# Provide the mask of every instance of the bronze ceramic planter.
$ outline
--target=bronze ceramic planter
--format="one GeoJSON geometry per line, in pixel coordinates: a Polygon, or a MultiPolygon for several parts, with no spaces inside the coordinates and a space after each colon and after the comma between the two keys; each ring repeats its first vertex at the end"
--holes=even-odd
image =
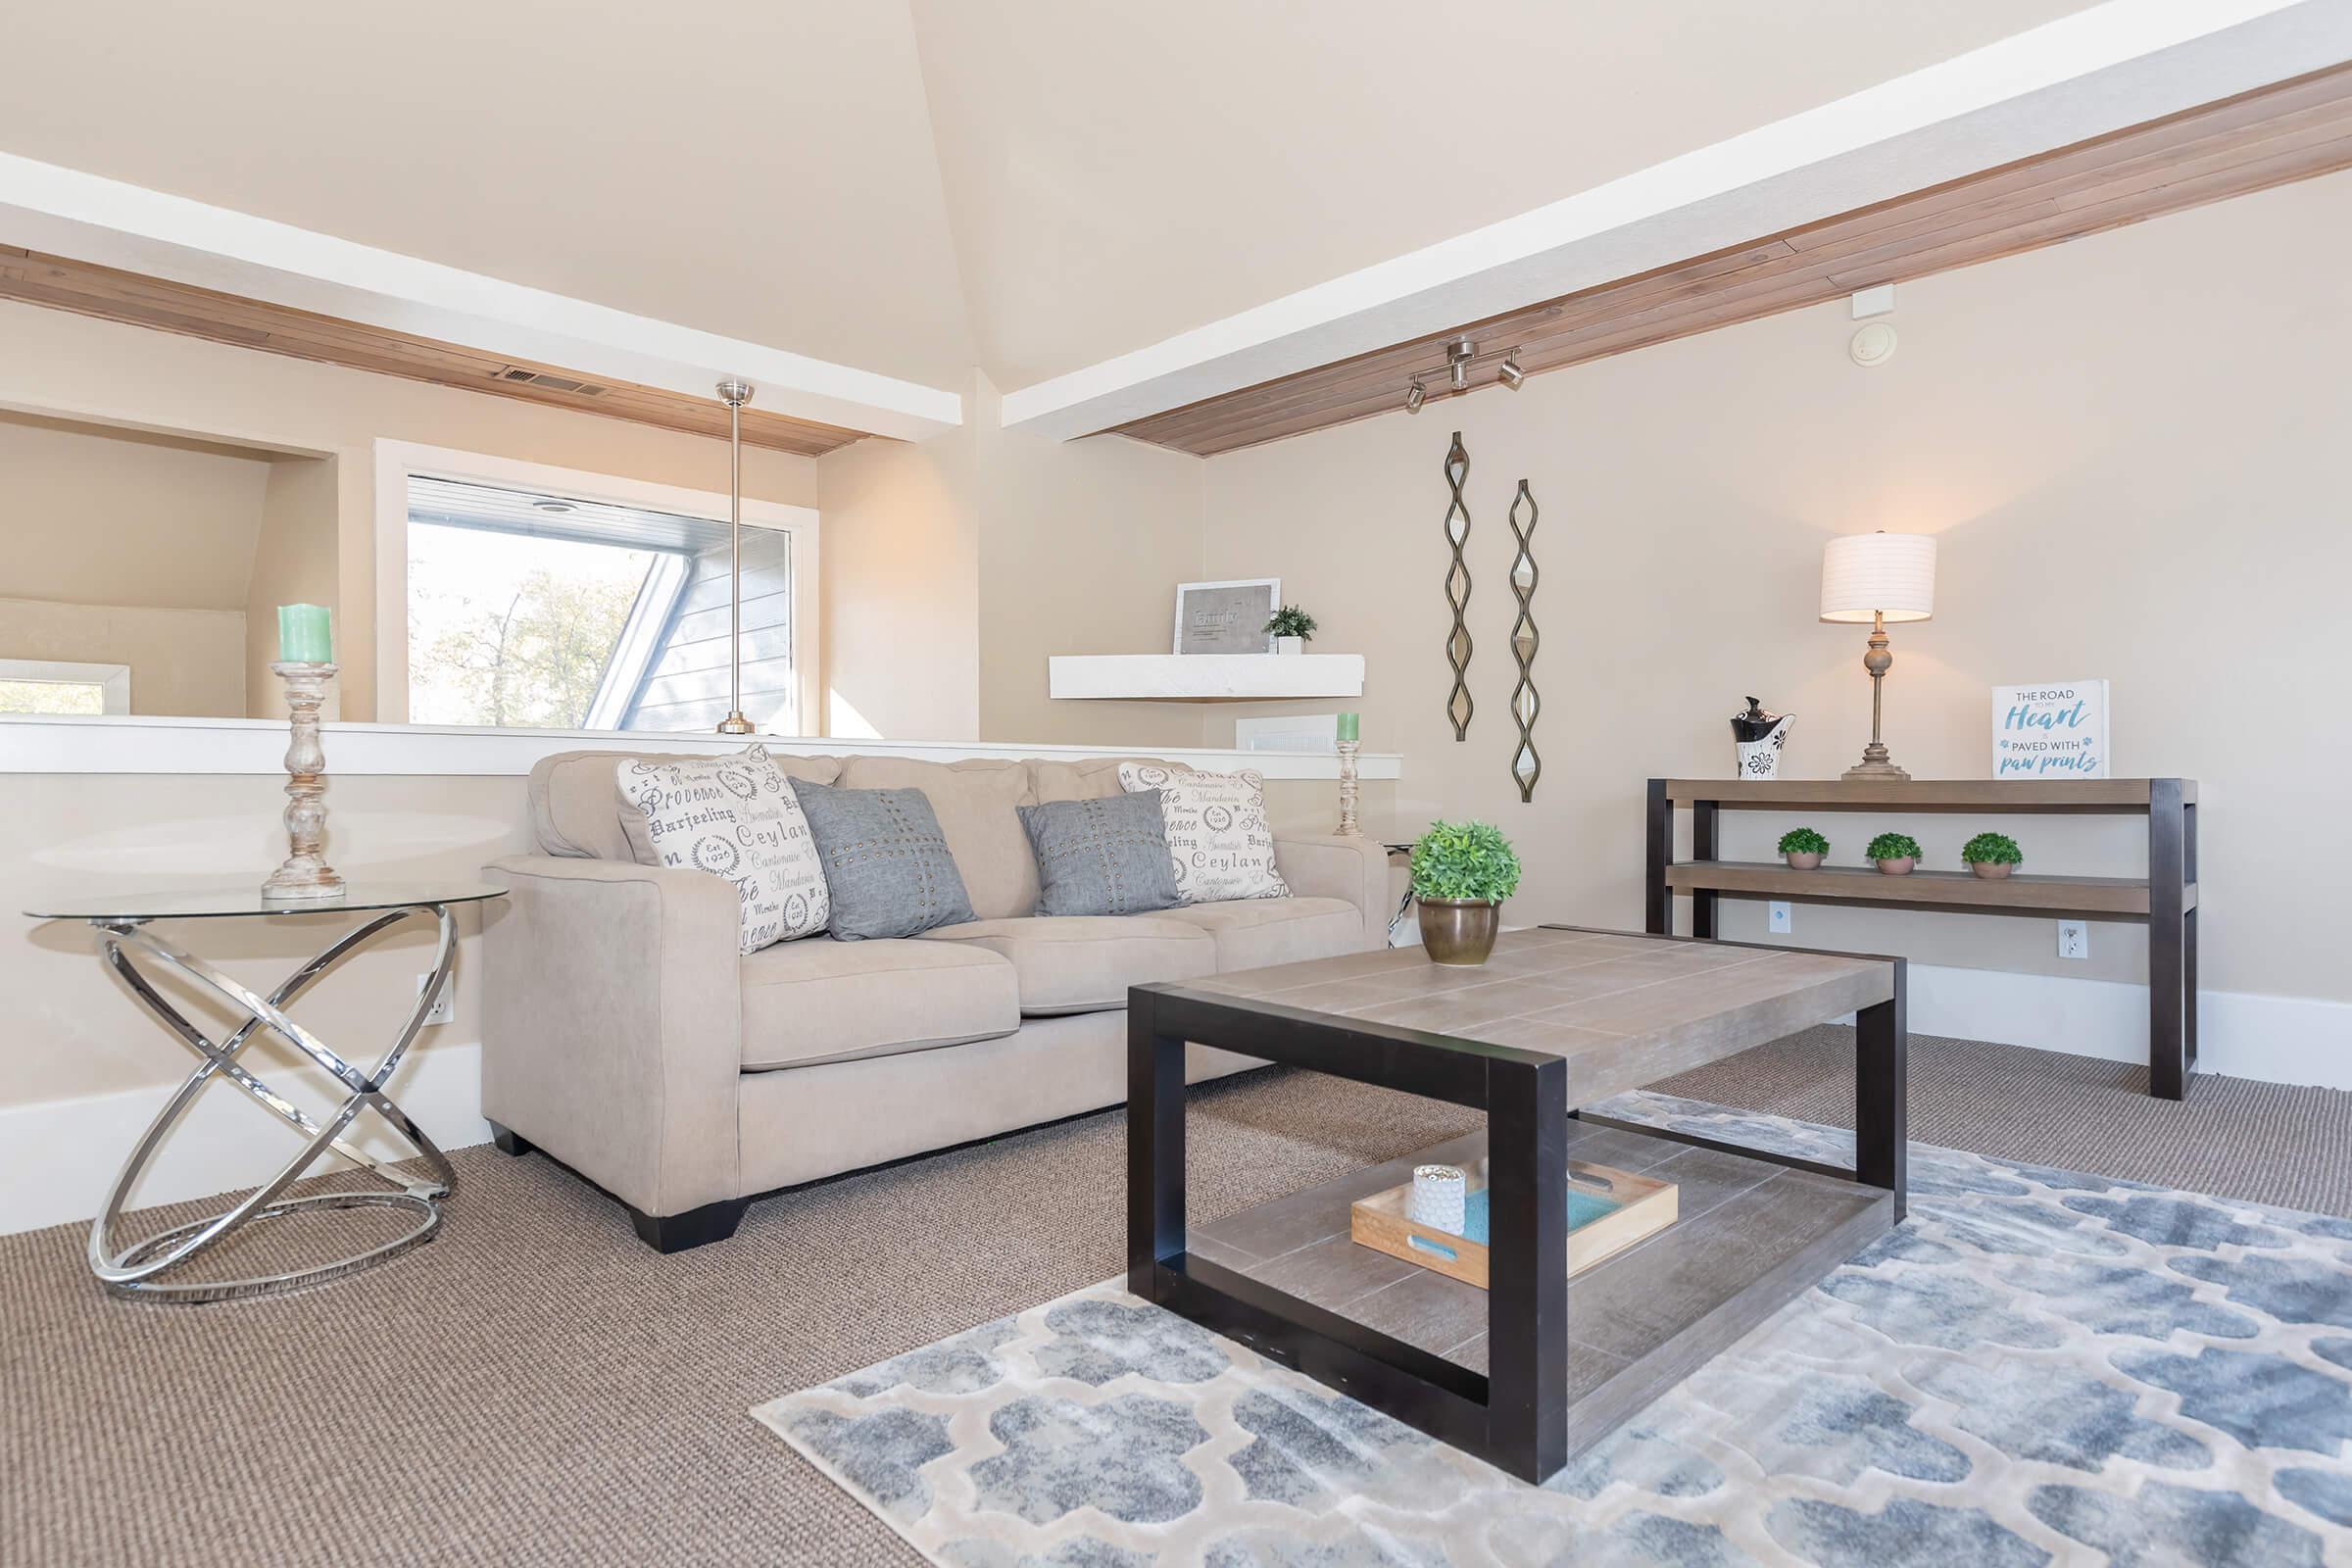
{"type": "Polygon", "coordinates": [[[1466,967],[1482,964],[1489,958],[1499,930],[1499,902],[1461,900],[1418,900],[1418,918],[1425,948],[1433,962],[1466,967]]]}

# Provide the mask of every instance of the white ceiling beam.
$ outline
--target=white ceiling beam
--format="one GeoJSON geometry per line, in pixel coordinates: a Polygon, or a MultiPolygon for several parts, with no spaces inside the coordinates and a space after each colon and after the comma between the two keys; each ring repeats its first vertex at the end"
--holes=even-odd
{"type": "Polygon", "coordinates": [[[1003,395],[1003,423],[1058,439],[1079,436],[1723,249],[2352,59],[2352,0],[2112,0],[2075,15],[1579,193],[1531,212],[1341,276],[1136,351],[1003,395]]]}
{"type": "Polygon", "coordinates": [[[606,307],[57,166],[0,152],[0,243],[408,333],[508,358],[710,399],[717,380],[734,376],[754,383],[758,410],[912,441],[935,435],[962,423],[961,395],[606,307]]]}

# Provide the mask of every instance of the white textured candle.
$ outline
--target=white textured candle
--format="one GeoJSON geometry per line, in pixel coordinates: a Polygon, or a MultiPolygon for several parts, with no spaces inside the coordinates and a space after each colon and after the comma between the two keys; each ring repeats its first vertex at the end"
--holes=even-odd
{"type": "Polygon", "coordinates": [[[1456,1167],[1433,1164],[1416,1167],[1407,1205],[1407,1217],[1414,1223],[1454,1235],[1461,1234],[1465,1223],[1466,1179],[1463,1171],[1456,1167]]]}

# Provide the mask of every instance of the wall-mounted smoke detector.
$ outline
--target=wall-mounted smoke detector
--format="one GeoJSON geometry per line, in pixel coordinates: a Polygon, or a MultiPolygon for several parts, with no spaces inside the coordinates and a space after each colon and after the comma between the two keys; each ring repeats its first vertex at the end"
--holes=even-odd
{"type": "Polygon", "coordinates": [[[606,389],[601,386],[567,377],[519,366],[507,366],[493,376],[503,382],[526,384],[547,390],[590,396],[601,396],[606,389]]]}
{"type": "Polygon", "coordinates": [[[1893,357],[1897,344],[1894,327],[1883,321],[1873,321],[1856,330],[1849,342],[1849,354],[1854,363],[1865,368],[1874,368],[1885,364],[1893,357]]]}

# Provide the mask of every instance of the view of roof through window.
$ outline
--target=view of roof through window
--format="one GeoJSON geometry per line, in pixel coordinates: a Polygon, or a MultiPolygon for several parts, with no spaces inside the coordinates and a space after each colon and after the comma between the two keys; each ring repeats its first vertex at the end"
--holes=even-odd
{"type": "MultiPolygon", "coordinates": [[[[417,475],[408,481],[410,719],[416,723],[708,732],[727,713],[731,699],[728,651],[730,530],[725,522],[565,497],[417,475]]],[[[798,728],[792,655],[791,535],[747,524],[743,542],[743,710],[761,730],[798,728]]]]}

